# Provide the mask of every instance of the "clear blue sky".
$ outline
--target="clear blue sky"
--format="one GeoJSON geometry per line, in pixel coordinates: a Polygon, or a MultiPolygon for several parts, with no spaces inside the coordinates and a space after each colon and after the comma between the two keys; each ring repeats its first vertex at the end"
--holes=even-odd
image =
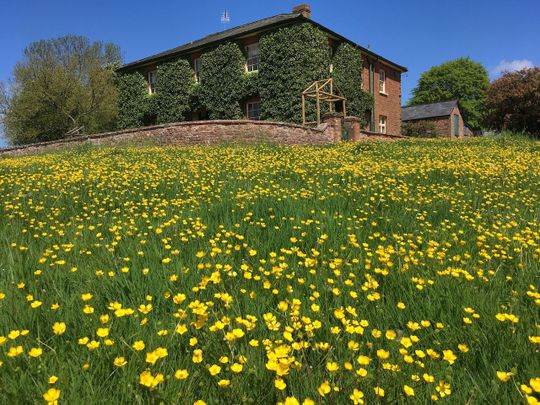
{"type": "MultiPolygon", "coordinates": [[[[438,0],[389,0],[383,1],[307,0],[313,8],[313,19],[348,38],[395,62],[408,67],[409,71],[403,78],[403,104],[407,100],[421,73],[433,65],[462,56],[468,56],[484,65],[493,78],[498,67],[512,68],[531,64],[540,65],[540,24],[538,20],[540,9],[540,0],[455,0],[451,2],[438,0]]],[[[23,48],[32,41],[70,34],[86,35],[93,40],[113,42],[120,45],[126,63],[179,45],[221,30],[220,15],[224,9],[230,10],[231,27],[280,13],[286,13],[303,0],[257,1],[235,0],[202,0],[198,1],[172,0],[107,0],[84,1],[68,0],[0,0],[2,15],[0,27],[0,80],[6,81],[10,76],[14,65],[21,57],[23,48]]]]}

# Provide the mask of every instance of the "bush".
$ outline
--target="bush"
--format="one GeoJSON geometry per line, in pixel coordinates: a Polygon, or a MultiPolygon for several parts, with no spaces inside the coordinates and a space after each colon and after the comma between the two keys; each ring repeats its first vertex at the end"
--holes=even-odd
{"type": "Polygon", "coordinates": [[[155,110],[157,123],[166,123],[186,120],[186,115],[190,110],[190,95],[193,84],[193,73],[188,60],[180,59],[175,61],[162,64],[157,67],[155,103],[155,110]]]}
{"type": "Polygon", "coordinates": [[[363,70],[362,57],[360,50],[347,43],[342,43],[337,49],[333,59],[333,76],[335,85],[339,91],[347,100],[347,114],[358,117],[365,121],[366,115],[373,107],[374,100],[372,95],[362,90],[362,72],[363,70]]]}
{"type": "Polygon", "coordinates": [[[204,54],[201,59],[201,82],[199,92],[199,98],[202,105],[207,109],[210,119],[239,119],[243,117],[243,113],[240,104],[245,92],[244,82],[245,76],[245,58],[237,44],[228,42],[221,45],[214,50],[204,54]]]}
{"type": "MultiPolygon", "coordinates": [[[[306,23],[280,29],[263,35],[260,40],[260,70],[258,76],[261,100],[261,119],[279,121],[301,123],[301,92],[315,81],[330,77],[329,69],[330,61],[328,49],[328,40],[327,35],[310,24],[306,23]]],[[[311,121],[314,117],[314,106],[310,104],[307,109],[311,121]]]]}
{"type": "Polygon", "coordinates": [[[439,136],[439,133],[434,122],[430,121],[417,121],[413,122],[409,122],[403,123],[402,128],[402,134],[404,135],[418,137],[435,137],[439,136]]]}
{"type": "Polygon", "coordinates": [[[485,108],[484,123],[488,128],[499,130],[507,130],[519,132],[524,132],[540,136],[540,68],[525,69],[517,72],[509,72],[493,82],[488,89],[485,108]]]}
{"type": "Polygon", "coordinates": [[[124,129],[142,126],[148,117],[149,107],[149,98],[147,90],[147,83],[143,75],[137,72],[132,73],[122,74],[117,77],[117,85],[119,94],[118,101],[118,107],[119,111],[118,120],[118,129],[124,129]]]}

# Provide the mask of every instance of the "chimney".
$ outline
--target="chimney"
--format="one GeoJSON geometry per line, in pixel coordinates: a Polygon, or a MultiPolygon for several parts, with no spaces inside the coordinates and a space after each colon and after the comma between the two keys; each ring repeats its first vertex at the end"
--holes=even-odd
{"type": "Polygon", "coordinates": [[[303,17],[310,19],[311,17],[311,8],[309,4],[303,4],[293,8],[292,12],[295,14],[302,14],[303,17]]]}

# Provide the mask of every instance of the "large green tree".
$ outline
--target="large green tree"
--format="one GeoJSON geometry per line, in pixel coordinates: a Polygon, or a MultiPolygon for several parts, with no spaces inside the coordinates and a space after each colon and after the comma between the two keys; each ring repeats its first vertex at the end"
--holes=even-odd
{"type": "Polygon", "coordinates": [[[488,89],[485,110],[484,122],[487,127],[499,130],[508,129],[514,131],[523,131],[540,137],[540,67],[536,67],[515,72],[509,72],[493,82],[488,89]]]}
{"type": "Polygon", "coordinates": [[[4,118],[6,137],[14,144],[19,144],[52,140],[62,138],[69,134],[99,132],[115,128],[117,113],[117,91],[114,82],[114,71],[121,61],[119,48],[111,43],[93,42],[86,38],[79,36],[65,36],[60,38],[38,41],[31,44],[24,50],[24,59],[15,66],[4,118]]]}
{"type": "Polygon", "coordinates": [[[471,128],[480,128],[481,124],[481,117],[487,89],[489,85],[489,78],[486,70],[481,64],[474,61],[469,58],[461,58],[433,67],[424,73],[420,78],[417,86],[412,90],[413,96],[409,102],[409,105],[414,105],[459,99],[462,116],[471,128]]]}

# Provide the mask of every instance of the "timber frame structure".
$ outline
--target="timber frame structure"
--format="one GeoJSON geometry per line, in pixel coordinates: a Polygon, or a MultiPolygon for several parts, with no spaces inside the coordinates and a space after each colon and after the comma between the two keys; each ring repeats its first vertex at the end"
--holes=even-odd
{"type": "Polygon", "coordinates": [[[334,107],[336,102],[341,102],[343,109],[343,116],[346,117],[346,98],[333,93],[334,89],[333,78],[329,79],[321,80],[315,82],[302,92],[302,118],[304,126],[313,124],[320,125],[321,123],[321,102],[325,102],[328,103],[330,113],[335,111],[334,107]],[[306,119],[306,99],[314,99],[316,103],[316,116],[317,120],[308,122],[306,119]]]}

